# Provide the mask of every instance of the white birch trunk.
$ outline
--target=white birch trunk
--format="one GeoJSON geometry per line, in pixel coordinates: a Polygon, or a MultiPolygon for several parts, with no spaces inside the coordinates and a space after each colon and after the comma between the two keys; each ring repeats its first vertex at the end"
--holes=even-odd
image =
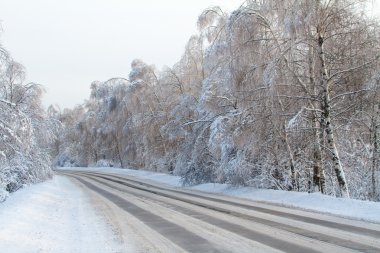
{"type": "Polygon", "coordinates": [[[322,117],[324,120],[324,126],[326,135],[327,143],[327,147],[332,158],[333,166],[338,182],[341,196],[345,198],[349,198],[349,193],[345,176],[344,172],[336,145],[334,135],[332,129],[331,115],[330,88],[330,84],[329,79],[328,72],[326,68],[324,51],[323,46],[324,40],[323,36],[319,32],[318,37],[318,45],[320,65],[321,77],[321,82],[323,90],[323,113],[322,117]]]}
{"type": "MultiPolygon", "coordinates": [[[[313,178],[312,189],[309,189],[315,192],[321,192],[323,195],[325,192],[325,177],[323,159],[321,146],[323,141],[323,119],[319,115],[319,113],[315,110],[313,114],[314,139],[313,156],[313,178]]],[[[320,93],[321,89],[317,85],[315,81],[314,75],[315,71],[313,61],[313,48],[310,44],[309,49],[309,66],[310,84],[312,85],[315,98],[320,97],[320,93]]],[[[311,102],[312,108],[316,109],[320,109],[320,102],[315,101],[311,102]]]]}
{"type": "Polygon", "coordinates": [[[291,171],[292,189],[294,191],[298,190],[298,184],[296,176],[295,165],[294,159],[293,152],[291,148],[288,140],[288,136],[286,128],[286,123],[285,120],[283,126],[284,136],[284,140],[287,150],[289,158],[290,169],[291,171]]]}
{"type": "Polygon", "coordinates": [[[313,157],[314,161],[313,162],[313,184],[314,188],[313,191],[316,192],[320,192],[323,194],[327,193],[326,192],[325,188],[325,175],[323,165],[323,160],[322,156],[321,143],[320,143],[322,140],[321,135],[323,135],[321,131],[323,131],[317,127],[320,125],[316,123],[314,126],[316,127],[315,133],[314,152],[313,157]]]}

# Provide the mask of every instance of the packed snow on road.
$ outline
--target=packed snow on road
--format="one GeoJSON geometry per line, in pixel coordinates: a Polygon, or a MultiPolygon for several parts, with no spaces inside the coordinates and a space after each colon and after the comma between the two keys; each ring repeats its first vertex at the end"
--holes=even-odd
{"type": "MultiPolygon", "coordinates": [[[[133,228],[139,224],[129,217],[130,223],[122,221],[126,226],[120,230],[109,217],[117,217],[121,213],[105,213],[104,202],[96,201],[96,195],[84,190],[80,185],[61,175],[56,175],[53,179],[36,185],[28,186],[14,193],[4,202],[0,204],[0,226],[5,229],[0,230],[0,249],[5,249],[9,253],[59,252],[155,252],[151,241],[147,240],[149,233],[137,236],[133,228]]],[[[248,187],[233,187],[229,185],[217,184],[203,184],[184,188],[191,191],[201,191],[221,195],[225,195],[269,203],[277,205],[331,214],[354,219],[380,223],[380,203],[347,199],[336,198],[315,193],[311,194],[305,193],[256,189],[248,187]]],[[[180,177],[159,173],[137,170],[110,168],[61,168],[65,170],[95,172],[99,172],[132,177],[152,183],[156,183],[176,188],[182,187],[180,177]]]]}
{"type": "MultiPolygon", "coordinates": [[[[375,222],[380,223],[380,202],[365,201],[342,198],[338,198],[317,193],[298,192],[274,190],[262,189],[258,189],[251,187],[234,187],[227,184],[208,183],[185,188],[189,189],[228,195],[258,201],[266,202],[283,206],[296,208],[330,214],[348,218],[375,222]]],[[[137,177],[143,179],[165,184],[174,187],[182,187],[181,177],[161,173],[157,173],[149,171],[99,167],[101,168],[62,168],[65,170],[74,170],[103,172],[137,177]]]]}

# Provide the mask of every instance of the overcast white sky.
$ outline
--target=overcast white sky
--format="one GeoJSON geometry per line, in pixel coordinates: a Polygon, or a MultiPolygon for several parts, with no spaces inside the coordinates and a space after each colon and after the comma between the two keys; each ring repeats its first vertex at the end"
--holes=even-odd
{"type": "MultiPolygon", "coordinates": [[[[150,64],[154,64],[159,68],[165,65],[171,66],[180,59],[187,41],[190,36],[196,32],[196,23],[198,15],[207,7],[218,5],[229,11],[236,9],[244,0],[0,0],[0,18],[3,31],[0,35],[0,43],[10,51],[14,59],[24,65],[27,70],[27,81],[32,81],[45,85],[47,92],[44,101],[44,105],[57,104],[61,107],[71,107],[84,101],[89,95],[90,83],[95,80],[104,81],[112,77],[127,77],[130,69],[130,64],[133,59],[139,58],[150,64]]],[[[373,0],[377,5],[379,0],[373,0]]]]}
{"type": "Polygon", "coordinates": [[[43,84],[47,91],[44,101],[44,105],[57,104],[62,107],[71,107],[84,101],[89,95],[90,83],[95,80],[103,81],[113,77],[127,77],[130,69],[130,64],[133,59],[139,58],[150,64],[154,64],[159,68],[165,65],[171,66],[180,59],[187,41],[190,36],[196,32],[196,23],[198,15],[206,8],[210,6],[219,5],[229,10],[233,10],[241,4],[242,0],[105,0],[0,0],[0,18],[3,31],[0,35],[0,43],[10,51],[14,59],[24,65],[27,70],[27,81],[32,81],[43,84]]]}

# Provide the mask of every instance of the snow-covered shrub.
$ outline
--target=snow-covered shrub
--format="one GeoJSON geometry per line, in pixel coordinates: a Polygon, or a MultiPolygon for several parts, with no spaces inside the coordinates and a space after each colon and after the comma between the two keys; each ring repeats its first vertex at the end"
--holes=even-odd
{"type": "Polygon", "coordinates": [[[182,176],[182,181],[183,185],[194,185],[211,182],[215,182],[215,165],[212,158],[210,153],[206,150],[199,153],[196,151],[194,151],[193,158],[192,160],[188,162],[185,173],[182,176]]]}
{"type": "Polygon", "coordinates": [[[193,143],[193,145],[186,145],[184,153],[177,158],[178,160],[176,164],[175,170],[174,174],[178,175],[182,177],[182,181],[184,185],[194,185],[202,183],[210,182],[214,182],[216,178],[215,175],[215,170],[217,161],[213,156],[208,147],[207,144],[209,137],[209,129],[207,124],[198,127],[197,131],[197,135],[189,137],[186,141],[189,143],[193,143]]]}
{"type": "Polygon", "coordinates": [[[98,161],[97,161],[95,165],[95,167],[114,167],[114,163],[111,161],[102,159],[98,161]]]}
{"type": "Polygon", "coordinates": [[[227,165],[228,168],[226,174],[227,182],[233,185],[241,186],[244,185],[249,185],[250,180],[254,177],[254,165],[248,161],[247,160],[246,155],[244,151],[239,150],[228,162],[227,165]]]}

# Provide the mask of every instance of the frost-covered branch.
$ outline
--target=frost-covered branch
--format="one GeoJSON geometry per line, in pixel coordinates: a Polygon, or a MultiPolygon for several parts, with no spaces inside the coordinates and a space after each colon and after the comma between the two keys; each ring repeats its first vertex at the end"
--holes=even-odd
{"type": "Polygon", "coordinates": [[[0,102],[7,104],[7,105],[15,107],[16,105],[16,104],[6,100],[2,99],[0,99],[0,102]]]}
{"type": "Polygon", "coordinates": [[[354,91],[353,91],[342,93],[332,97],[330,100],[332,102],[337,99],[343,97],[356,94],[364,92],[368,92],[372,90],[370,89],[360,89],[362,90],[354,91]]]}
{"type": "Polygon", "coordinates": [[[336,77],[342,75],[346,73],[353,72],[365,67],[365,66],[369,65],[373,63],[377,60],[378,60],[380,56],[376,56],[376,58],[370,60],[364,63],[357,66],[352,67],[347,69],[345,69],[338,71],[331,75],[327,81],[329,82],[335,78],[336,77]]]}

